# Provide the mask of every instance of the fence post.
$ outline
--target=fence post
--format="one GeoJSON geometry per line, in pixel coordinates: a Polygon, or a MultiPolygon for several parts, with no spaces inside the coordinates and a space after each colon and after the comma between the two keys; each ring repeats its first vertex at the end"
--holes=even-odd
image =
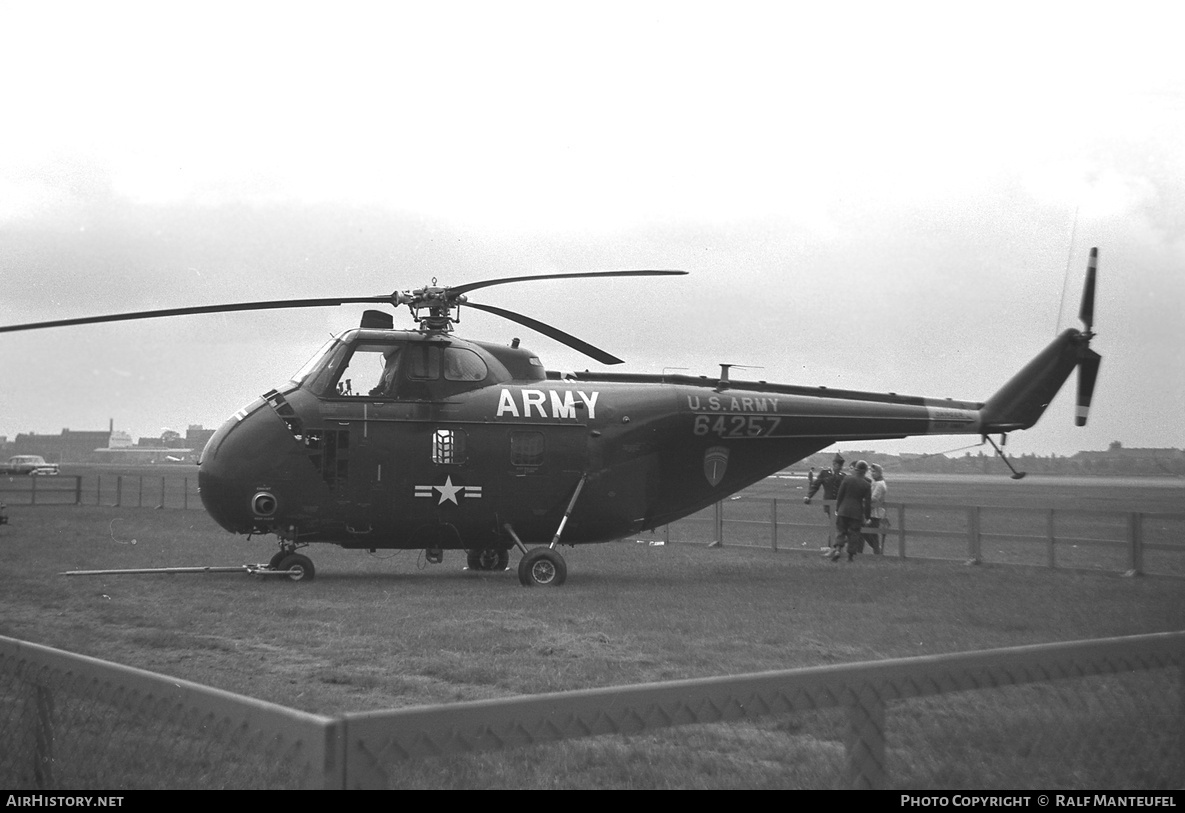
{"type": "Polygon", "coordinates": [[[906,559],[906,535],[905,512],[905,504],[900,504],[897,507],[898,517],[899,558],[906,559]]]}
{"type": "Polygon", "coordinates": [[[715,534],[715,540],[712,547],[723,547],[723,511],[722,502],[718,501],[714,504],[715,534]]]}
{"type": "Polygon", "coordinates": [[[101,474],[97,475],[96,498],[96,506],[100,505],[101,501],[101,474]]]}
{"type": "Polygon", "coordinates": [[[1055,539],[1055,509],[1048,509],[1046,518],[1047,528],[1046,526],[1048,554],[1048,566],[1052,569],[1056,568],[1055,539]]]}
{"type": "Polygon", "coordinates": [[[183,501],[183,508],[186,509],[188,508],[188,477],[184,478],[183,490],[184,494],[183,501]]]}
{"type": "Polygon", "coordinates": [[[884,789],[887,785],[885,766],[885,704],[872,687],[866,684],[857,692],[851,692],[847,698],[848,728],[846,733],[847,785],[848,789],[884,789]]]}
{"type": "Polygon", "coordinates": [[[117,475],[116,501],[113,507],[122,507],[122,489],[123,475],[117,475]]]}
{"type": "Polygon", "coordinates": [[[777,515],[778,517],[777,506],[777,498],[771,500],[771,548],[775,553],[778,549],[777,515]]]}
{"type": "Polygon", "coordinates": [[[161,489],[160,502],[158,506],[157,505],[158,510],[165,508],[165,498],[166,482],[166,478],[162,476],[161,481],[161,489]]]}
{"type": "Polygon", "coordinates": [[[75,476],[75,496],[74,505],[81,505],[82,497],[82,476],[75,476]]]}
{"type": "MultiPolygon", "coordinates": [[[[32,683],[25,683],[21,733],[17,739],[26,744],[27,765],[32,777],[31,787],[38,790],[52,790],[55,786],[53,776],[53,695],[47,687],[32,683]]],[[[28,773],[23,778],[28,781],[28,773]]]]}
{"type": "Polygon", "coordinates": [[[31,480],[31,505],[36,505],[37,488],[37,484],[39,477],[37,476],[30,475],[29,479],[31,480]]]}

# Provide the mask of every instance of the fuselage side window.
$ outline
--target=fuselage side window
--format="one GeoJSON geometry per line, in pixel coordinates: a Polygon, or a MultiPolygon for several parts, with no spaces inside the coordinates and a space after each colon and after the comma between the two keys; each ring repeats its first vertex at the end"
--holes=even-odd
{"type": "Polygon", "coordinates": [[[512,466],[527,467],[541,466],[544,460],[545,440],[543,433],[534,431],[517,431],[511,433],[511,462],[512,466]]]}
{"type": "Polygon", "coordinates": [[[459,464],[465,462],[466,448],[466,434],[463,430],[455,429],[436,429],[432,437],[432,452],[433,462],[437,464],[459,464]]]}

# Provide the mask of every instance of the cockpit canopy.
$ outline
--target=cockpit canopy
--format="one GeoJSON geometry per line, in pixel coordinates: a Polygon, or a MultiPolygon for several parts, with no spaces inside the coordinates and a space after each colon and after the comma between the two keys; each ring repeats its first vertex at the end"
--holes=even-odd
{"type": "Polygon", "coordinates": [[[539,360],[524,349],[464,341],[456,338],[405,331],[355,329],[346,332],[330,342],[294,376],[293,381],[320,398],[413,401],[438,400],[463,392],[518,379],[543,380],[545,373],[539,360]]]}

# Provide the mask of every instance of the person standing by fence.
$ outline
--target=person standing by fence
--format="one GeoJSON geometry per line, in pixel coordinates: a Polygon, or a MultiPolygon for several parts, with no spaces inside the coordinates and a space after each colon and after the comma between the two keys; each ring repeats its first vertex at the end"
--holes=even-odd
{"type": "MultiPolygon", "coordinates": [[[[815,494],[822,488],[824,501],[824,511],[829,525],[832,517],[831,505],[828,501],[835,501],[839,486],[843,479],[842,471],[845,460],[842,455],[837,452],[833,459],[831,469],[823,471],[811,482],[807,495],[804,499],[804,504],[809,505],[815,494]]],[[[832,541],[829,536],[828,544],[819,548],[823,553],[828,554],[832,551],[832,541]]]]}
{"type": "Polygon", "coordinates": [[[869,465],[861,459],[855,466],[855,473],[844,478],[838,487],[836,499],[836,525],[837,533],[835,547],[828,555],[832,561],[837,561],[846,549],[848,562],[853,561],[856,553],[861,552],[863,539],[860,532],[871,514],[871,483],[866,477],[869,465]]]}
{"type": "Polygon", "coordinates": [[[862,535],[875,554],[879,555],[883,554],[885,535],[884,528],[887,517],[885,502],[887,491],[887,484],[884,479],[882,466],[874,463],[869,466],[872,479],[871,490],[871,515],[867,526],[869,530],[862,535]]]}

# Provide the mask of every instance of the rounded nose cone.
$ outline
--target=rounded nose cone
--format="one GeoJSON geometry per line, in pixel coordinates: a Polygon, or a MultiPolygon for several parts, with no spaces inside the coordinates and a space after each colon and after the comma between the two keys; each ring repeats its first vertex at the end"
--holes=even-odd
{"type": "Polygon", "coordinates": [[[231,418],[213,435],[203,452],[199,468],[199,486],[201,499],[206,510],[219,525],[232,532],[247,534],[260,529],[263,524],[254,514],[251,501],[261,487],[269,485],[285,451],[294,441],[283,422],[261,401],[244,416],[231,418]]]}

